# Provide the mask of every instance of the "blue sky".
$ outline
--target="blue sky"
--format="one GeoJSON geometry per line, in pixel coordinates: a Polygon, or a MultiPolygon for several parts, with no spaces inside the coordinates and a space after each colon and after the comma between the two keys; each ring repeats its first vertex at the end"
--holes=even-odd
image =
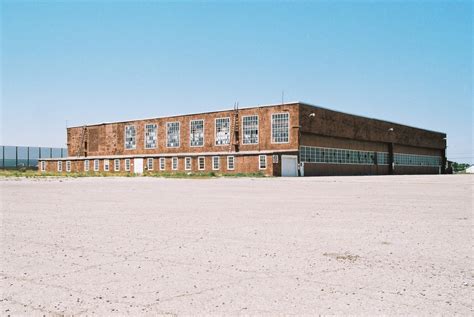
{"type": "Polygon", "coordinates": [[[102,122],[231,108],[236,100],[243,106],[281,102],[281,91],[285,92],[285,101],[299,100],[338,110],[448,133],[448,157],[460,161],[472,161],[472,64],[473,10],[471,2],[388,1],[384,2],[128,2],[121,1],[38,2],[3,1],[1,9],[2,59],[1,144],[17,145],[65,146],[66,140],[65,126],[102,122]]]}

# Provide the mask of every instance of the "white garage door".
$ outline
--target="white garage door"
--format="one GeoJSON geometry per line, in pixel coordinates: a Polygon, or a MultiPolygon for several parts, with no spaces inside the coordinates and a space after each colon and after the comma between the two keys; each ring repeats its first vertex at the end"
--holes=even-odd
{"type": "Polygon", "coordinates": [[[138,174],[142,174],[143,172],[143,158],[135,158],[134,161],[134,173],[138,174]]]}
{"type": "Polygon", "coordinates": [[[283,155],[282,154],[281,160],[282,176],[290,177],[294,177],[298,176],[297,163],[297,156],[283,155]]]}

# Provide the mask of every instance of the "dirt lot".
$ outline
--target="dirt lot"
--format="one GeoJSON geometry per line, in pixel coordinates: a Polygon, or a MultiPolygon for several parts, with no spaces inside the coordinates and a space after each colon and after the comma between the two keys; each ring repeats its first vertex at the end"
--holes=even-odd
{"type": "Polygon", "coordinates": [[[472,268],[472,200],[474,177],[465,175],[447,176],[407,176],[241,179],[200,179],[105,178],[51,179],[1,179],[1,237],[0,276],[2,291],[0,298],[0,315],[37,314],[198,314],[256,314],[260,315],[291,314],[472,314],[473,273],[472,268]]]}

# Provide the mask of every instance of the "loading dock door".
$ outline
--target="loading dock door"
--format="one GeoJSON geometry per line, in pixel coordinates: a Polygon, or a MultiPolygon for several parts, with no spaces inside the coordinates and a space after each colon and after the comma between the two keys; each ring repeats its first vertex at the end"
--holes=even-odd
{"type": "Polygon", "coordinates": [[[281,158],[281,175],[287,177],[294,177],[298,176],[298,172],[297,165],[298,165],[297,160],[297,156],[286,155],[282,155],[281,158]]]}
{"type": "Polygon", "coordinates": [[[134,173],[138,174],[142,174],[143,172],[143,158],[135,158],[134,161],[134,173]]]}

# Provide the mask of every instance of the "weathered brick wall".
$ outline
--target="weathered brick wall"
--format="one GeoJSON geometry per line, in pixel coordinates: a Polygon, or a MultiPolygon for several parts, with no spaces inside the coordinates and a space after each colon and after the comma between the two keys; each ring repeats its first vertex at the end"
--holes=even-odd
{"type": "MultiPolygon", "coordinates": [[[[165,170],[160,170],[159,157],[153,158],[153,170],[147,170],[147,159],[144,159],[144,172],[186,172],[203,173],[214,172],[217,174],[255,173],[261,173],[268,176],[272,176],[275,172],[272,160],[272,155],[266,155],[267,159],[267,166],[264,170],[259,168],[259,155],[234,155],[234,169],[227,169],[227,155],[219,156],[220,162],[220,166],[218,170],[213,170],[212,159],[213,156],[204,156],[205,162],[205,167],[202,171],[198,167],[198,156],[191,156],[191,170],[185,170],[185,156],[178,156],[178,166],[177,170],[172,170],[172,157],[165,157],[165,170]]],[[[109,159],[109,173],[133,173],[134,169],[134,158],[130,159],[130,171],[125,170],[125,159],[120,157],[120,170],[115,172],[114,159],[109,159]]],[[[73,159],[69,160],[71,163],[71,172],[84,173],[84,159],[73,159]]],[[[46,161],[46,172],[57,173],[58,160],[46,161]]],[[[95,173],[94,168],[94,159],[89,159],[89,174],[95,173]]],[[[99,170],[96,172],[105,172],[104,167],[104,159],[99,159],[99,170]]],[[[66,173],[66,165],[67,159],[63,159],[63,173],[66,173]]]]}
{"type": "MultiPolygon", "coordinates": [[[[231,145],[215,145],[215,122],[216,118],[230,117],[232,126],[233,118],[233,110],[226,111],[169,117],[89,126],[87,127],[88,135],[85,139],[85,144],[87,141],[88,156],[123,155],[151,154],[192,153],[232,151],[231,145]],[[190,121],[204,119],[204,145],[198,147],[190,146],[190,121]],[[166,122],[180,122],[180,146],[175,148],[166,147],[166,122]],[[158,134],[158,143],[156,149],[145,149],[145,124],[157,124],[158,134]],[[136,131],[136,150],[125,149],[124,142],[125,129],[126,125],[135,125],[136,131]]],[[[296,149],[298,145],[298,131],[299,119],[297,103],[277,106],[243,109],[239,110],[240,151],[277,150],[296,149]],[[275,144],[271,142],[271,114],[288,111],[290,119],[290,131],[289,143],[275,144]],[[259,121],[259,144],[242,144],[242,118],[249,115],[258,115],[259,121]]],[[[68,128],[68,150],[69,156],[76,156],[82,139],[82,127],[68,128]]],[[[234,141],[231,136],[231,143],[234,141]]]]}
{"type": "Polygon", "coordinates": [[[446,134],[442,133],[434,132],[379,120],[366,118],[302,104],[300,107],[300,122],[302,127],[301,132],[305,133],[364,141],[388,143],[393,143],[415,147],[442,149],[446,148],[446,134]],[[388,131],[393,127],[393,132],[388,131]],[[314,113],[314,117],[309,116],[314,113]]]}

